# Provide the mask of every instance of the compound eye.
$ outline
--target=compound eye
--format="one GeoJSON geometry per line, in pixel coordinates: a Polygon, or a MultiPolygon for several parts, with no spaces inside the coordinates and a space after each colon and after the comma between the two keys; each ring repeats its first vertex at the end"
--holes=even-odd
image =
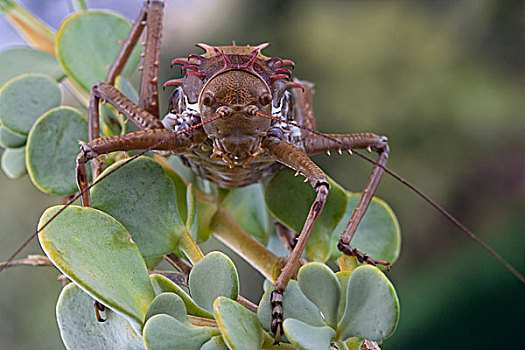
{"type": "Polygon", "coordinates": [[[210,93],[209,92],[205,92],[202,96],[201,99],[201,103],[205,106],[210,107],[214,105],[216,101],[214,96],[210,93]]]}
{"type": "Polygon", "coordinates": [[[271,103],[272,101],[272,96],[271,94],[266,92],[267,93],[265,93],[259,97],[259,103],[263,106],[265,106],[271,103]]]}

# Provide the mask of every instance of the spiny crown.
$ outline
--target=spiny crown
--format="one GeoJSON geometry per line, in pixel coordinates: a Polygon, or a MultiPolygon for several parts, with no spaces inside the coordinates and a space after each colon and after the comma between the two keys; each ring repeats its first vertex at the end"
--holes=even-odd
{"type": "Polygon", "coordinates": [[[274,104],[277,104],[286,89],[291,88],[304,88],[301,84],[289,80],[292,73],[287,67],[294,68],[294,63],[289,60],[284,60],[277,57],[271,58],[264,55],[260,52],[271,44],[267,43],[256,46],[236,46],[234,41],[232,46],[222,46],[218,47],[200,43],[196,45],[206,51],[201,55],[191,55],[187,58],[177,58],[172,61],[171,65],[182,65],[182,71],[187,73],[183,78],[170,80],[165,83],[163,87],[170,86],[176,86],[191,87],[195,88],[195,77],[201,82],[199,88],[215,77],[225,72],[233,70],[239,70],[248,72],[255,75],[266,83],[272,93],[274,104]]]}

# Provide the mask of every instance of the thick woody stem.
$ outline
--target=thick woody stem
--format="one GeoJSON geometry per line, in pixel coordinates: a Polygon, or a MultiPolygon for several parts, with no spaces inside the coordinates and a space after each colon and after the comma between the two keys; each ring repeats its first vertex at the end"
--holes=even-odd
{"type": "Polygon", "coordinates": [[[219,208],[210,223],[210,229],[217,239],[232,249],[240,256],[247,261],[264,276],[271,281],[275,281],[280,273],[280,259],[268,250],[260,243],[242,229],[225,209],[219,208]]]}

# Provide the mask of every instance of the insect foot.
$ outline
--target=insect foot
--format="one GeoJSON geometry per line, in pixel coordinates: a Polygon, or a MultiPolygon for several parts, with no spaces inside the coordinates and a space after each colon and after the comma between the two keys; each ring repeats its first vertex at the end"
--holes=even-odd
{"type": "Polygon", "coordinates": [[[272,316],[271,331],[275,334],[275,338],[274,345],[278,345],[280,342],[280,337],[282,332],[283,312],[282,304],[283,302],[283,291],[274,290],[271,294],[271,298],[270,300],[272,308],[272,316]]]}
{"type": "Polygon", "coordinates": [[[358,250],[354,247],[348,244],[343,242],[341,238],[337,246],[338,250],[342,252],[343,254],[356,257],[358,261],[362,263],[365,262],[368,264],[376,266],[377,265],[382,265],[386,267],[389,272],[391,267],[391,263],[381,260],[375,260],[371,258],[365,253],[358,250]]]}

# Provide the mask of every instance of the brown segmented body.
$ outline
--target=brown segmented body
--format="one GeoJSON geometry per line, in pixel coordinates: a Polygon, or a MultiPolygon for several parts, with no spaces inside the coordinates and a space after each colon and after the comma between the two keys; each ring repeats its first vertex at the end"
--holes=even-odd
{"type": "Polygon", "coordinates": [[[295,271],[311,231],[326,202],[330,185],[326,175],[308,156],[318,153],[365,148],[379,152],[377,160],[357,206],[339,241],[338,248],[345,254],[355,255],[359,261],[390,266],[388,262],[376,260],[357,250],[349,244],[372,199],[383,173],[389,152],[386,138],[371,134],[326,135],[314,130],[315,126],[312,110],[312,84],[289,80],[292,74],[288,67],[295,67],[292,61],[264,56],[260,51],[270,44],[255,46],[229,46],[215,47],[204,44],[198,44],[206,53],[173,60],[172,64],[182,65],[183,78],[170,80],[164,86],[178,86],[170,100],[169,113],[159,122],[158,93],[158,51],[161,36],[156,34],[162,20],[161,1],[152,0],[147,2],[124,44],[104,83],[98,83],[92,88],[89,111],[90,141],[81,147],[81,152],[77,158],[77,178],[83,206],[90,206],[89,184],[85,165],[90,159],[95,178],[103,170],[103,164],[98,157],[102,154],[117,151],[144,149],[168,152],[180,156],[199,175],[225,188],[242,187],[259,181],[284,165],[305,176],[312,186],[316,195],[297,240],[293,240],[294,249],[276,282],[271,296],[272,314],[271,329],[278,343],[282,330],[283,314],[282,303],[283,293],[295,271]],[[145,23],[148,28],[141,92],[138,107],[112,86],[114,79],[121,71],[132,47],[136,44],[145,23]],[[99,139],[99,105],[101,100],[107,101],[142,130],[132,133],[99,139]]]}
{"type": "MultiPolygon", "coordinates": [[[[285,96],[284,89],[293,86],[282,82],[282,59],[272,59],[261,54],[259,50],[267,45],[261,45],[257,47],[249,46],[227,46],[213,48],[200,44],[207,52],[200,56],[191,56],[187,60],[186,68],[205,77],[187,76],[183,79],[175,82],[182,87],[175,92],[170,104],[170,113],[177,115],[182,115],[189,110],[183,99],[196,103],[208,86],[217,91],[215,97],[220,98],[222,103],[229,106],[244,105],[259,91],[251,91],[258,81],[264,81],[264,86],[272,95],[271,106],[286,103],[288,108],[278,110],[277,115],[286,120],[293,120],[292,100],[289,95],[285,96]],[[244,67],[252,60],[252,67],[244,67]]],[[[208,137],[205,141],[193,148],[192,152],[181,155],[182,161],[201,177],[210,181],[223,188],[237,188],[256,183],[262,179],[275,173],[282,166],[264,150],[254,159],[244,166],[231,166],[223,159],[213,159],[214,141],[208,137]]],[[[254,130],[250,124],[254,117],[228,117],[224,121],[230,128],[242,130],[236,138],[239,139],[245,136],[247,130],[254,130]]],[[[173,125],[172,129],[176,132],[183,123],[190,124],[187,119],[183,119],[178,125],[173,125]]],[[[303,149],[299,133],[293,143],[303,149]]],[[[263,138],[266,134],[268,125],[264,125],[260,132],[263,138]]],[[[222,137],[221,132],[228,128],[218,128],[218,140],[222,137]]],[[[184,59],[176,59],[177,63],[185,64],[184,59]]],[[[277,128],[276,122],[265,123],[277,128]]],[[[288,124],[281,127],[291,129],[288,124]]],[[[249,139],[245,144],[251,144],[249,139]]],[[[201,114],[200,107],[197,113],[201,114]]]]}

